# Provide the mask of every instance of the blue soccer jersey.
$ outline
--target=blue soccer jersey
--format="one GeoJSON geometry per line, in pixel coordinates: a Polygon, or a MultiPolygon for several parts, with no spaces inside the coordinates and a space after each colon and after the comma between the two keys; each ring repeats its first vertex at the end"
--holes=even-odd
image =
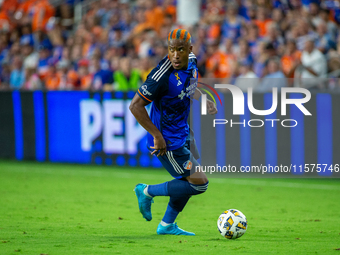
{"type": "MultiPolygon", "coordinates": [[[[150,114],[150,118],[153,123],[161,132],[167,144],[167,150],[175,150],[184,145],[189,132],[189,126],[187,122],[189,116],[191,101],[190,96],[194,93],[197,86],[197,82],[190,82],[191,79],[197,79],[198,74],[197,67],[197,61],[194,54],[190,52],[188,67],[186,70],[177,70],[173,68],[167,55],[149,74],[147,79],[137,92],[139,96],[147,102],[152,102],[150,114]]],[[[152,134],[147,133],[147,144],[148,148],[154,145],[152,134]]]]}

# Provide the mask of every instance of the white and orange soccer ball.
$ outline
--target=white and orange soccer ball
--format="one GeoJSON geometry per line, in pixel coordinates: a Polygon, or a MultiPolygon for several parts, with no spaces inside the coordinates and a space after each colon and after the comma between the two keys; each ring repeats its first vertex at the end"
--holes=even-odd
{"type": "Polygon", "coordinates": [[[246,232],[247,228],[247,220],[245,216],[241,211],[234,209],[230,209],[225,211],[219,216],[217,223],[217,226],[220,233],[220,234],[228,239],[235,239],[240,237],[246,232]]]}

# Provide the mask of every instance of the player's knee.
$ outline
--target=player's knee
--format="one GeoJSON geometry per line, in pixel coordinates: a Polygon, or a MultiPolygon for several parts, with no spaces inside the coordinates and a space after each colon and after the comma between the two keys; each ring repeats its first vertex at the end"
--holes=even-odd
{"type": "Polygon", "coordinates": [[[201,180],[202,184],[208,184],[209,182],[206,176],[202,177],[201,180]]]}
{"type": "Polygon", "coordinates": [[[195,173],[185,178],[191,183],[197,185],[206,185],[204,184],[208,183],[208,179],[204,172],[195,172],[195,173]]]}
{"type": "Polygon", "coordinates": [[[195,194],[201,194],[205,192],[208,188],[209,181],[205,182],[207,183],[201,184],[190,184],[192,188],[193,189],[195,194]]]}

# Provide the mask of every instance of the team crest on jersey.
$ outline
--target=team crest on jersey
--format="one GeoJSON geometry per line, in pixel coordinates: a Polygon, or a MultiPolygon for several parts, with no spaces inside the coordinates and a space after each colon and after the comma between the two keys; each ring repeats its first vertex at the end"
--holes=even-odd
{"type": "Polygon", "coordinates": [[[197,79],[195,78],[197,78],[197,73],[196,69],[193,69],[192,74],[193,78],[197,79]]]}
{"type": "Polygon", "coordinates": [[[192,162],[189,160],[187,160],[187,161],[183,163],[183,168],[186,170],[191,170],[192,166],[192,162]]]}

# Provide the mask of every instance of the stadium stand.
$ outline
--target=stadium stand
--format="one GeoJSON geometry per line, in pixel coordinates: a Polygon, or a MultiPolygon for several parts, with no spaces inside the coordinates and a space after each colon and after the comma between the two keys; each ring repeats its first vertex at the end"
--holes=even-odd
{"type": "MultiPolygon", "coordinates": [[[[175,27],[182,27],[189,30],[193,38],[194,51],[198,59],[200,78],[218,78],[235,85],[238,77],[251,77],[257,80],[251,84],[264,84],[266,77],[283,77],[299,79],[305,77],[332,78],[333,82],[318,82],[314,84],[298,82],[299,86],[316,89],[340,89],[339,79],[333,79],[340,77],[340,39],[339,35],[340,13],[340,0],[319,0],[241,0],[229,1],[217,0],[202,0],[201,5],[201,18],[198,23],[192,26],[184,26],[176,22],[176,0],[114,0],[84,1],[12,0],[2,2],[0,10],[0,90],[14,89],[33,90],[37,89],[56,90],[94,90],[117,91],[136,90],[146,77],[147,71],[167,54],[166,37],[168,32],[175,27]]],[[[285,86],[296,86],[296,84],[287,82],[285,86]]]]}

